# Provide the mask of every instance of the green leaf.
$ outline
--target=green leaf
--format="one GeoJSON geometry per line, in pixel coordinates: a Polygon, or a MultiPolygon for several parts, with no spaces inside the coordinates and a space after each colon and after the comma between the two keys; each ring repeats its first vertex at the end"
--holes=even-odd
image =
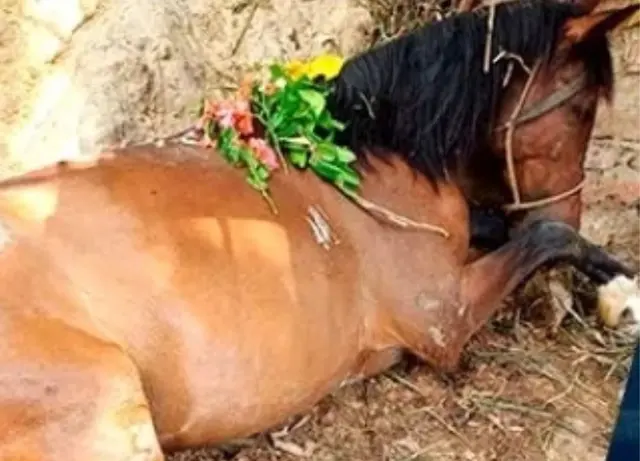
{"type": "Polygon", "coordinates": [[[303,122],[301,122],[300,127],[303,132],[308,133],[313,133],[316,129],[316,124],[315,120],[311,119],[303,122]]]}
{"type": "Polygon", "coordinates": [[[318,125],[327,130],[333,130],[342,131],[346,128],[345,124],[333,118],[329,112],[324,110],[318,119],[318,125]]]}
{"type": "Polygon", "coordinates": [[[300,102],[303,100],[301,94],[301,90],[296,90],[289,86],[284,88],[281,98],[281,100],[283,107],[287,107],[292,106],[294,110],[300,106],[300,102]]]}
{"type": "Polygon", "coordinates": [[[346,148],[339,146],[335,145],[335,150],[338,160],[343,163],[348,164],[356,160],[356,155],[350,150],[346,148]]]}
{"type": "Polygon", "coordinates": [[[293,165],[297,167],[302,169],[306,168],[308,161],[309,156],[307,151],[300,149],[291,149],[288,154],[289,160],[293,165]]]}
{"type": "Polygon", "coordinates": [[[259,161],[254,157],[253,152],[249,148],[245,147],[239,147],[238,149],[241,158],[244,163],[249,170],[250,174],[254,175],[256,173],[256,169],[261,165],[259,161]]]}
{"type": "Polygon", "coordinates": [[[319,117],[324,110],[326,106],[326,100],[322,94],[315,90],[308,89],[304,89],[299,91],[300,98],[306,102],[310,107],[315,117],[319,117]]]}
{"type": "Polygon", "coordinates": [[[351,190],[355,191],[359,187],[360,183],[360,179],[355,170],[350,168],[348,169],[342,169],[341,173],[336,181],[337,185],[346,187],[351,190]]]}
{"type": "Polygon", "coordinates": [[[319,161],[310,162],[310,165],[313,171],[314,171],[322,177],[331,181],[334,182],[341,176],[342,170],[334,165],[328,162],[321,160],[317,160],[319,161]]]}
{"type": "Polygon", "coordinates": [[[288,77],[284,70],[284,69],[281,65],[277,64],[273,64],[269,66],[269,69],[272,80],[275,80],[279,78],[284,78],[288,80],[288,77]]]}
{"type": "Polygon", "coordinates": [[[297,146],[308,146],[312,143],[305,137],[299,136],[297,137],[284,137],[280,139],[281,142],[297,146]]]}
{"type": "Polygon", "coordinates": [[[298,124],[291,123],[287,123],[280,126],[278,130],[278,135],[280,139],[294,137],[300,134],[298,124]]]}
{"type": "Polygon", "coordinates": [[[228,151],[228,157],[231,162],[235,165],[236,165],[240,162],[241,156],[241,149],[235,146],[231,146],[229,150],[228,151]]]}
{"type": "Polygon", "coordinates": [[[290,117],[298,124],[302,124],[310,122],[316,123],[316,118],[314,114],[308,106],[298,105],[295,111],[291,113],[290,117]]]}
{"type": "Polygon", "coordinates": [[[346,124],[336,119],[331,118],[332,127],[337,130],[340,131],[344,131],[346,127],[346,124]]]}
{"type": "Polygon", "coordinates": [[[247,183],[252,187],[255,189],[259,191],[263,191],[267,189],[267,185],[265,181],[255,177],[256,176],[248,175],[246,178],[247,183]]]}
{"type": "Polygon", "coordinates": [[[313,131],[308,131],[303,133],[303,136],[310,140],[311,143],[317,145],[323,142],[324,140],[313,131]]]}
{"type": "Polygon", "coordinates": [[[265,166],[261,164],[256,170],[256,173],[258,177],[262,180],[266,182],[270,175],[269,171],[265,166]]]}
{"type": "Polygon", "coordinates": [[[317,145],[315,151],[316,155],[322,160],[324,161],[333,163],[338,157],[338,151],[337,153],[338,146],[329,143],[323,142],[317,145]]]}
{"type": "Polygon", "coordinates": [[[275,130],[285,121],[285,117],[284,116],[281,112],[277,112],[271,117],[270,124],[272,129],[275,130]]]}
{"type": "MultiPolygon", "coordinates": [[[[233,147],[233,142],[234,134],[232,130],[228,128],[225,128],[219,133],[218,138],[218,149],[226,156],[227,160],[231,160],[230,155],[230,151],[233,147]]],[[[214,134],[210,129],[209,136],[214,140],[214,134]]],[[[214,125],[211,122],[210,126],[214,125]]]]}

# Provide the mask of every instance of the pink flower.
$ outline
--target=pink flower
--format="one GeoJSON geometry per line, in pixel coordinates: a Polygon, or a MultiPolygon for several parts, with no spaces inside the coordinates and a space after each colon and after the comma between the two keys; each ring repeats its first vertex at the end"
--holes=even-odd
{"type": "Polygon", "coordinates": [[[243,113],[250,113],[250,106],[248,101],[246,100],[235,100],[233,106],[235,110],[238,114],[243,113]]]}
{"type": "Polygon", "coordinates": [[[216,119],[219,125],[223,128],[234,128],[234,116],[233,112],[224,109],[216,112],[216,119]]]}
{"type": "Polygon", "coordinates": [[[268,169],[270,171],[277,169],[279,166],[279,160],[277,155],[275,151],[268,145],[264,139],[256,138],[251,138],[248,143],[253,152],[257,159],[261,161],[268,169]]]}
{"type": "Polygon", "coordinates": [[[238,101],[238,102],[234,116],[235,127],[240,134],[246,136],[253,134],[253,115],[252,115],[249,103],[246,101],[238,101]]]}
{"type": "Polygon", "coordinates": [[[210,114],[222,128],[235,128],[240,134],[245,136],[253,133],[253,118],[248,101],[244,100],[233,101],[233,100],[213,103],[210,109],[210,114]]]}
{"type": "Polygon", "coordinates": [[[234,112],[232,107],[228,101],[223,101],[221,102],[217,102],[211,103],[210,107],[205,110],[205,114],[216,121],[221,127],[226,128],[231,128],[234,126],[233,119],[234,112]]]}

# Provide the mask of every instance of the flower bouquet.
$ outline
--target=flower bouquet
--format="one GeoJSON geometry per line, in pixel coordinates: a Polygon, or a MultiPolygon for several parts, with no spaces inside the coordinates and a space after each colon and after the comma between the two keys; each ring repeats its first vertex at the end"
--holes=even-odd
{"type": "Polygon", "coordinates": [[[215,146],[221,155],[232,165],[246,169],[246,181],[262,194],[275,212],[276,208],[269,194],[268,181],[273,171],[281,168],[286,171],[288,164],[300,169],[309,168],[319,176],[332,183],[344,193],[351,196],[357,189],[361,180],[351,164],[357,159],[352,151],[335,143],[335,134],[345,128],[343,123],[333,118],[327,108],[327,100],[330,90],[329,86],[317,83],[313,80],[320,75],[329,80],[339,73],[342,61],[339,57],[324,55],[309,62],[294,61],[284,66],[271,65],[266,82],[248,78],[240,87],[234,98],[221,101],[203,101],[196,127],[204,132],[202,143],[207,146],[215,146]]]}

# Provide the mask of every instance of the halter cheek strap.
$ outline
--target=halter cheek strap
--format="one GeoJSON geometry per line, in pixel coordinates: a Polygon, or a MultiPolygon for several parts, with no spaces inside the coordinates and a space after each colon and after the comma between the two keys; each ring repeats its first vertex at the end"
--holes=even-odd
{"type": "Polygon", "coordinates": [[[509,184],[513,197],[513,203],[504,205],[503,209],[509,212],[528,210],[546,206],[563,200],[581,191],[585,184],[584,178],[575,186],[561,193],[542,199],[522,202],[520,194],[520,190],[515,170],[515,164],[513,152],[513,136],[516,127],[529,122],[551,111],[570,99],[586,87],[586,79],[582,74],[569,84],[562,87],[543,99],[530,106],[523,111],[524,104],[540,67],[539,60],[532,69],[517,104],[508,121],[495,131],[501,131],[506,129],[505,140],[506,159],[509,184]]]}

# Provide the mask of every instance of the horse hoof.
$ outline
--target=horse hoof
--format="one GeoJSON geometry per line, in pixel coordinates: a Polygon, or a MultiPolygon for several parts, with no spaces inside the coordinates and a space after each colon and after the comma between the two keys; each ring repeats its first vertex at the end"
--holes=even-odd
{"type": "Polygon", "coordinates": [[[604,324],[611,328],[618,327],[624,314],[628,311],[634,324],[640,324],[640,290],[638,287],[638,277],[632,279],[623,275],[618,275],[606,284],[598,287],[598,312],[604,324]]]}

